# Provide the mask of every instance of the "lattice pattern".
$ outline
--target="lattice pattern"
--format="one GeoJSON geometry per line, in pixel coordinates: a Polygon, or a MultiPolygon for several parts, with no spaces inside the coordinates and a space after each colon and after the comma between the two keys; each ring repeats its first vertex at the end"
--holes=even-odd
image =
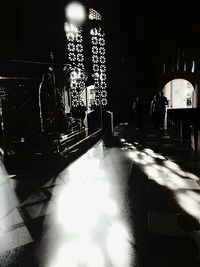
{"type": "Polygon", "coordinates": [[[85,71],[84,63],[83,44],[82,30],[81,26],[75,25],[70,25],[69,23],[65,23],[65,28],[68,44],[67,49],[68,47],[68,58],[71,64],[70,80],[71,102],[72,107],[76,107],[82,104],[81,93],[81,91],[85,89],[85,75],[84,77],[85,71]]]}
{"type": "Polygon", "coordinates": [[[97,28],[92,28],[90,32],[91,36],[92,50],[92,56],[93,72],[95,91],[95,105],[100,105],[100,102],[103,106],[107,105],[107,92],[106,87],[107,89],[106,78],[106,70],[105,43],[105,34],[101,28],[101,27],[97,28]]]}
{"type": "Polygon", "coordinates": [[[95,10],[91,8],[89,10],[89,19],[92,20],[100,20],[101,21],[102,20],[102,16],[95,10]]]}

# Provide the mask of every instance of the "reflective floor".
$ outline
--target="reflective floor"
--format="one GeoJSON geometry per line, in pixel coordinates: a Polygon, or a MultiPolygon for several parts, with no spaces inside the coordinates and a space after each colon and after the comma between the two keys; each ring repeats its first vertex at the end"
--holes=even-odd
{"type": "Polygon", "coordinates": [[[34,169],[21,173],[17,173],[6,170],[2,162],[0,168],[0,266],[59,267],[67,266],[72,267],[159,267],[200,266],[200,191],[199,179],[200,161],[199,156],[195,155],[188,143],[182,141],[171,133],[154,133],[149,126],[138,131],[137,132],[133,124],[120,124],[115,129],[114,138],[105,141],[101,140],[80,156],[71,161],[67,159],[61,164],[57,162],[38,166],[34,169]]]}

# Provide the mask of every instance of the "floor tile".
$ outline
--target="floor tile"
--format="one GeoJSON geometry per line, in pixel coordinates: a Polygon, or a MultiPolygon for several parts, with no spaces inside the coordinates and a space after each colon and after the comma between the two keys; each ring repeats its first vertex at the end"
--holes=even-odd
{"type": "Polygon", "coordinates": [[[29,233],[29,232],[25,226],[18,228],[10,231],[1,235],[0,238],[1,238],[0,247],[0,253],[2,253],[6,251],[14,249],[27,244],[33,242],[33,240],[29,233]]]}

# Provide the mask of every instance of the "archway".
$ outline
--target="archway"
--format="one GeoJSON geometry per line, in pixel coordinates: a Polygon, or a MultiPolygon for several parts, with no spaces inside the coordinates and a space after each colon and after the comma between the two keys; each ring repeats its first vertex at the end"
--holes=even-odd
{"type": "Polygon", "coordinates": [[[166,84],[163,89],[164,94],[167,98],[169,102],[169,107],[172,108],[189,108],[196,107],[196,100],[195,91],[193,86],[188,80],[184,79],[173,79],[166,84]]]}

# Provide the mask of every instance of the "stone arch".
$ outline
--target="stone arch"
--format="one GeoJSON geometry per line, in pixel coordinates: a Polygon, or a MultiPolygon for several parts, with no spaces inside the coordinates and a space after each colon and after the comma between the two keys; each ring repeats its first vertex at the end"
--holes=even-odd
{"type": "Polygon", "coordinates": [[[195,89],[195,83],[196,83],[194,74],[190,72],[178,72],[180,73],[174,72],[175,73],[171,72],[172,73],[167,73],[169,74],[163,77],[162,78],[160,82],[160,87],[159,85],[160,90],[162,90],[166,84],[172,80],[177,79],[182,79],[186,80],[192,84],[195,89]]]}

